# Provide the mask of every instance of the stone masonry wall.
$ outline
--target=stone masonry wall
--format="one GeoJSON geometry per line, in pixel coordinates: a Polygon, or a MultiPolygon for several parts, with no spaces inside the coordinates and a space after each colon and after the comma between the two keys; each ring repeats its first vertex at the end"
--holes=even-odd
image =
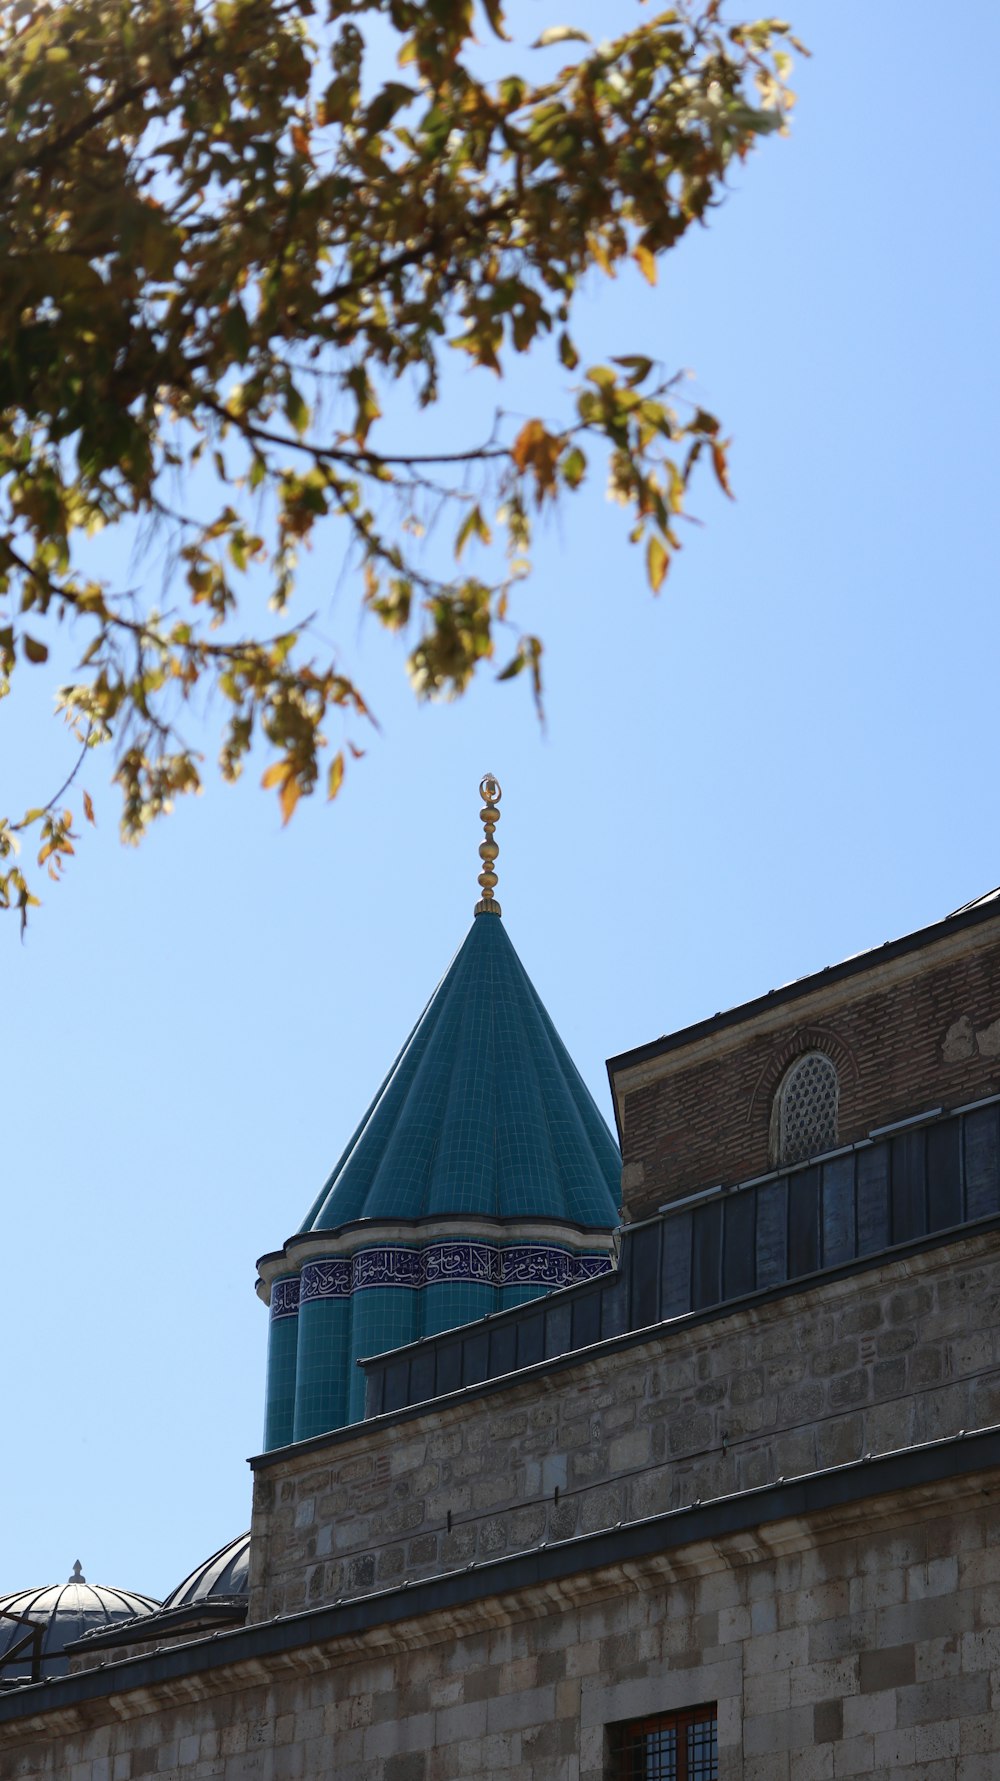
{"type": "Polygon", "coordinates": [[[512,1385],[412,1414],[395,1424],[372,1423],[259,1469],[255,1476],[250,1621],[261,1620],[412,1580],[733,1492],[1000,1422],[1000,1237],[984,1233],[696,1324],[678,1322],[643,1343],[548,1366],[512,1385]]]}
{"type": "Polygon", "coordinates": [[[1000,1526],[990,1500],[998,1480],[993,1473],[964,1480],[945,1504],[921,1502],[914,1492],[821,1518],[774,1524],[765,1535],[731,1536],[620,1570],[614,1567],[536,1590],[245,1663],[56,1710],[43,1699],[34,1717],[0,1730],[0,1781],[354,1781],[612,1781],[611,1732],[620,1722],[706,1703],[718,1706],[720,1781],[831,1781],[848,1776],[890,1781],[994,1781],[1000,1766],[1000,1526]]]}
{"type": "Polygon", "coordinates": [[[623,1199],[631,1219],[642,1218],[670,1200],[719,1181],[729,1184],[767,1171],[772,1165],[768,1141],[774,1095],[789,1064],[805,1050],[824,1050],[837,1065],[840,1088],[840,1143],[856,1142],[877,1126],[940,1104],[952,1106],[1000,1091],[1000,933],[992,922],[909,956],[804,993],[802,999],[765,1009],[745,1023],[723,1028],[617,1073],[615,1086],[623,1128],[623,1199]]]}

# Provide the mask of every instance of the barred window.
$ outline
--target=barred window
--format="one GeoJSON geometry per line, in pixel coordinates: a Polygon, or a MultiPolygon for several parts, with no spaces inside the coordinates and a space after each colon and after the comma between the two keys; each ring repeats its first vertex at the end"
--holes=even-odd
{"type": "Polygon", "coordinates": [[[616,1743],[615,1781],[718,1781],[717,1707],[713,1704],[694,1709],[629,1723],[619,1728],[616,1743]]]}
{"type": "Polygon", "coordinates": [[[787,1072],[776,1097],[773,1136],[774,1160],[779,1167],[788,1166],[833,1148],[837,1144],[839,1085],[836,1068],[830,1058],[819,1052],[810,1052],[798,1059],[787,1072]]]}

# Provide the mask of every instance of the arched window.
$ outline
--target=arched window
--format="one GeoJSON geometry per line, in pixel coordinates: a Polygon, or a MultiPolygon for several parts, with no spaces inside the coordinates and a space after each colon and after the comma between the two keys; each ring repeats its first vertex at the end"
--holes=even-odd
{"type": "Polygon", "coordinates": [[[772,1150],[775,1163],[780,1167],[788,1166],[837,1146],[839,1084],[835,1064],[821,1052],[810,1052],[796,1060],[786,1073],[776,1096],[772,1124],[772,1150]]]}

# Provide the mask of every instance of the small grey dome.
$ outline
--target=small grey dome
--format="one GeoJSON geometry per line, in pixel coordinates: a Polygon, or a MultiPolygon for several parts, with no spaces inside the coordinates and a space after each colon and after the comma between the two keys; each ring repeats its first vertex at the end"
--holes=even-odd
{"type": "Polygon", "coordinates": [[[248,1593],[248,1579],[250,1535],[249,1531],[232,1540],[200,1565],[167,1596],[162,1605],[162,1613],[204,1603],[246,1597],[248,1593]]]}
{"type": "Polygon", "coordinates": [[[32,1656],[31,1645],[9,1660],[6,1654],[30,1636],[32,1624],[43,1626],[41,1679],[67,1674],[70,1665],[64,1648],[88,1631],[107,1628],[118,1622],[148,1617],[160,1606],[154,1599],[129,1591],[86,1583],[79,1559],[70,1578],[65,1584],[19,1591],[0,1597],[0,1683],[31,1680],[32,1656]]]}

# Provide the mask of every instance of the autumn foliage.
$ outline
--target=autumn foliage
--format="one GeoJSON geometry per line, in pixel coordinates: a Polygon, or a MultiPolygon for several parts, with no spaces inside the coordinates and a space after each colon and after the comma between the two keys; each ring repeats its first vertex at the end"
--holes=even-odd
{"type": "MultiPolygon", "coordinates": [[[[725,441],[713,416],[685,405],[664,369],[627,350],[606,365],[582,367],[573,337],[574,302],[589,273],[611,276],[628,261],[652,282],[660,259],[717,200],[729,166],[786,117],[787,26],[725,23],[718,4],[675,7],[598,47],[557,26],[532,46],[509,44],[510,75],[478,77],[478,35],[507,41],[499,0],[333,0],[324,11],[307,0],[18,0],[0,7],[0,689],[47,658],[54,624],[65,622],[78,646],[79,670],[57,700],[81,759],[109,743],[129,839],[200,781],[202,762],[184,736],[193,694],[212,690],[222,710],[221,772],[235,779],[259,736],[272,753],[263,775],[287,816],[319,783],[335,796],[369,719],[364,698],[296,607],[296,563],[319,527],[339,529],[367,612],[409,641],[408,670],[419,696],[457,695],[484,660],[507,679],[526,671],[541,692],[541,641],[514,627],[512,591],[528,572],[536,513],[608,478],[657,590],[671,562],[695,464],[703,457],[726,486],[725,441]],[[456,351],[487,374],[547,344],[566,371],[564,416],[528,418],[441,452],[407,450],[381,412],[394,385],[417,407],[441,400],[443,368],[456,351]],[[165,611],[95,572],[102,527],[167,528],[175,564],[165,611]],[[452,516],[451,551],[429,554],[420,537],[427,504],[452,516]],[[275,621],[260,623],[263,594],[275,621]]],[[[47,804],[0,819],[0,901],[25,911],[35,892],[14,850],[33,830],[39,862],[57,873],[74,840],[63,788],[47,804]]]]}

